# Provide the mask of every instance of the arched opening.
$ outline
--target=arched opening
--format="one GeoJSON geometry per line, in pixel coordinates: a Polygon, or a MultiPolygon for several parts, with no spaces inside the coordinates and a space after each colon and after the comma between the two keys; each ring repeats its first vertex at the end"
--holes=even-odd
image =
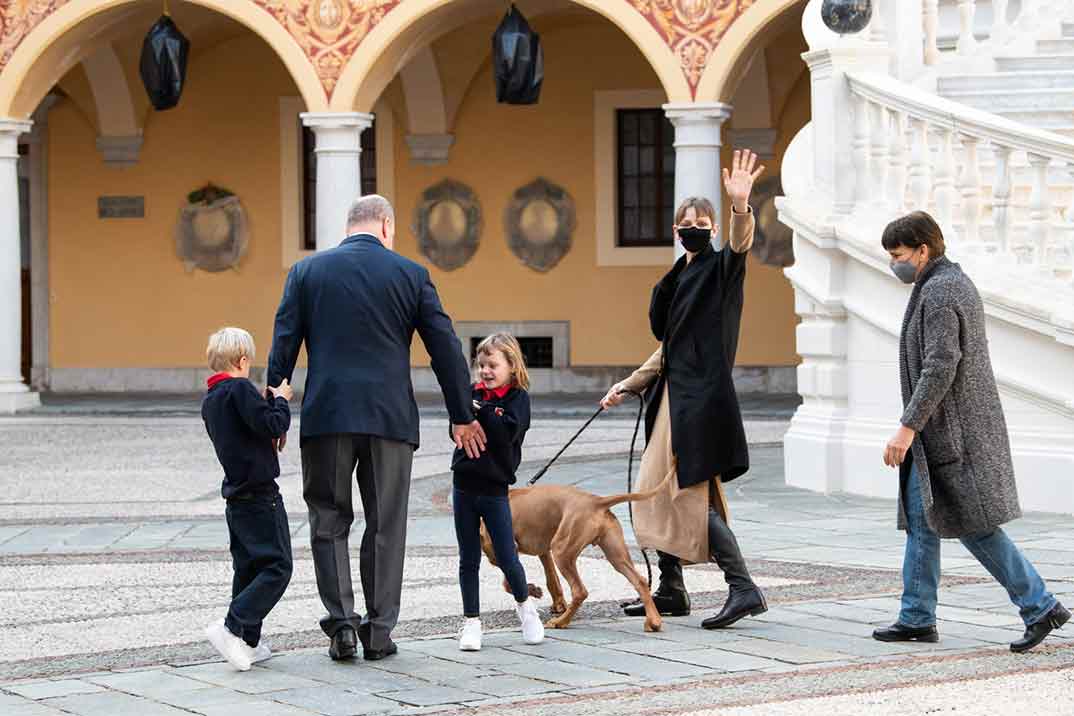
{"type": "Polygon", "coordinates": [[[201,380],[205,336],[221,324],[241,325],[254,332],[262,361],[270,344],[273,307],[283,278],[286,241],[302,241],[287,229],[282,205],[302,188],[285,156],[300,162],[299,114],[313,101],[323,110],[325,98],[308,63],[296,74],[259,27],[252,30],[239,3],[171,3],[172,18],[191,41],[187,83],[179,106],[163,113],[151,109],[137,70],[143,36],[161,11],[157,2],[95,3],[96,12],[86,13],[82,3],[72,2],[61,35],[52,15],[25,37],[5,71],[3,95],[10,113],[34,114],[34,133],[27,135],[29,266],[32,276],[28,309],[32,327],[27,345],[36,387],[60,391],[197,390],[201,380]],[[247,248],[233,271],[188,270],[177,254],[176,229],[189,194],[209,183],[225,188],[239,198],[246,221],[247,248]],[[109,131],[134,132],[138,141],[124,161],[110,161],[109,131]],[[295,142],[292,152],[280,136],[289,128],[295,142]],[[22,66],[22,82],[8,72],[22,66]],[[36,52],[36,62],[16,63],[36,52]]]}

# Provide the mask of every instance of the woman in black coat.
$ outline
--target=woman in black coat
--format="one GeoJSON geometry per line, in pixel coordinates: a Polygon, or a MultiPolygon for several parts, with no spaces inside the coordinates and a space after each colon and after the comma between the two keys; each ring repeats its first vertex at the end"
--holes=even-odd
{"type": "MultiPolygon", "coordinates": [[[[716,562],[724,572],[730,593],[721,613],[701,623],[706,629],[727,627],[746,616],[767,611],[765,598],[750,576],[733,532],[729,529],[722,484],[743,475],[749,468],[747,443],[732,376],[743,304],[746,256],[752,242],[754,223],[748,200],[752,186],[765,167],[754,169],[757,156],[748,150],[734,152],[732,171],[724,170],[724,185],[732,205],[730,241],[718,251],[711,244],[719,224],[712,203],[702,198],[688,198],[677,210],[674,229],[686,252],[653,289],[649,323],[661,346],[635,374],[612,388],[602,402],[605,408],[620,404],[627,392],[648,391],[649,402],[646,418],[647,447],[642,462],[638,490],[658,486],[670,472],[677,473],[664,494],[634,506],[636,536],[640,546],[656,548],[660,555],[660,586],[652,598],[663,615],[686,615],[691,609],[682,576],[682,562],[716,562]]],[[[627,615],[644,614],[640,603],[625,606],[627,615]]]]}

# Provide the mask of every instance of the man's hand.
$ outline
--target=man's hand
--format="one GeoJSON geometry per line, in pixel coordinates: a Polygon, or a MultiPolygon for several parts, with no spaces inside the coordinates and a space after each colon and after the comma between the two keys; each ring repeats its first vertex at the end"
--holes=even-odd
{"type": "Polygon", "coordinates": [[[617,384],[611,387],[605,397],[601,399],[600,404],[605,410],[615,407],[621,404],[625,401],[628,394],[623,391],[621,384],[617,384]]]}
{"type": "Polygon", "coordinates": [[[294,395],[293,390],[287,379],[283,379],[279,386],[273,387],[268,387],[267,390],[271,393],[273,397],[283,397],[286,401],[291,401],[294,395]]]}
{"type": "Polygon", "coordinates": [[[884,464],[890,467],[898,467],[904,462],[906,455],[910,448],[916,433],[911,429],[905,426],[900,426],[896,433],[888,443],[884,451],[884,464]]]}
{"type": "Polygon", "coordinates": [[[764,165],[754,170],[757,160],[757,156],[752,150],[734,150],[731,170],[723,168],[723,178],[725,189],[736,212],[745,214],[749,209],[748,200],[754,183],[766,169],[764,165]]]}
{"type": "Polygon", "coordinates": [[[485,449],[487,440],[485,433],[479,422],[475,420],[467,425],[452,425],[452,432],[456,447],[464,450],[469,458],[476,460],[485,449]]]}
{"type": "Polygon", "coordinates": [[[286,433],[279,438],[272,441],[274,447],[278,452],[282,453],[286,444],[287,440],[287,436],[286,433]]]}

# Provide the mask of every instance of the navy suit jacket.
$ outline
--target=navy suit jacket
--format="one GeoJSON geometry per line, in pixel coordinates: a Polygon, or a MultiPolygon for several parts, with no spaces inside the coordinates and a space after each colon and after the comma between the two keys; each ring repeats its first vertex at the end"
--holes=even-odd
{"type": "Polygon", "coordinates": [[[410,376],[410,345],[416,330],[427,349],[453,424],[467,424],[473,421],[469,369],[450,319],[445,313],[426,268],[387,249],[373,235],[361,234],[347,237],[339,247],[313,255],[295,264],[289,272],[276,318],[267,376],[269,386],[291,378],[302,343],[306,342],[308,369],[301,414],[301,437],[346,433],[370,435],[419,445],[419,418],[410,376]]]}

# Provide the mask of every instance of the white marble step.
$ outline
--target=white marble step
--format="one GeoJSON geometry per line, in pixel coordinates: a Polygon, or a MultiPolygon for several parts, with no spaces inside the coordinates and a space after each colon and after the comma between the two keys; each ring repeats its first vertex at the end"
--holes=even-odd
{"type": "MultiPolygon", "coordinates": [[[[980,90],[942,91],[940,95],[954,101],[960,102],[985,111],[1001,113],[1007,110],[1051,111],[1064,110],[1074,105],[1074,88],[1040,88],[1034,89],[980,90]]],[[[1028,123],[1035,126],[1030,120],[1028,123]]]]}
{"type": "Polygon", "coordinates": [[[1052,70],[1010,71],[942,77],[938,78],[937,92],[945,97],[950,92],[1007,92],[1011,90],[1052,89],[1074,89],[1074,55],[1068,59],[1068,70],[1052,70]]]}
{"type": "Polygon", "coordinates": [[[1039,40],[1037,44],[1038,51],[1043,54],[1051,54],[1074,53],[1074,37],[1065,37],[1058,39],[1039,40]]]}
{"type": "Polygon", "coordinates": [[[1026,55],[998,56],[995,59],[998,72],[1048,71],[1074,71],[1074,54],[1039,54],[1037,55],[1026,55]]]}
{"type": "Polygon", "coordinates": [[[1061,26],[1061,30],[1063,38],[1074,38],[1074,22],[1063,22],[1061,26]]]}

